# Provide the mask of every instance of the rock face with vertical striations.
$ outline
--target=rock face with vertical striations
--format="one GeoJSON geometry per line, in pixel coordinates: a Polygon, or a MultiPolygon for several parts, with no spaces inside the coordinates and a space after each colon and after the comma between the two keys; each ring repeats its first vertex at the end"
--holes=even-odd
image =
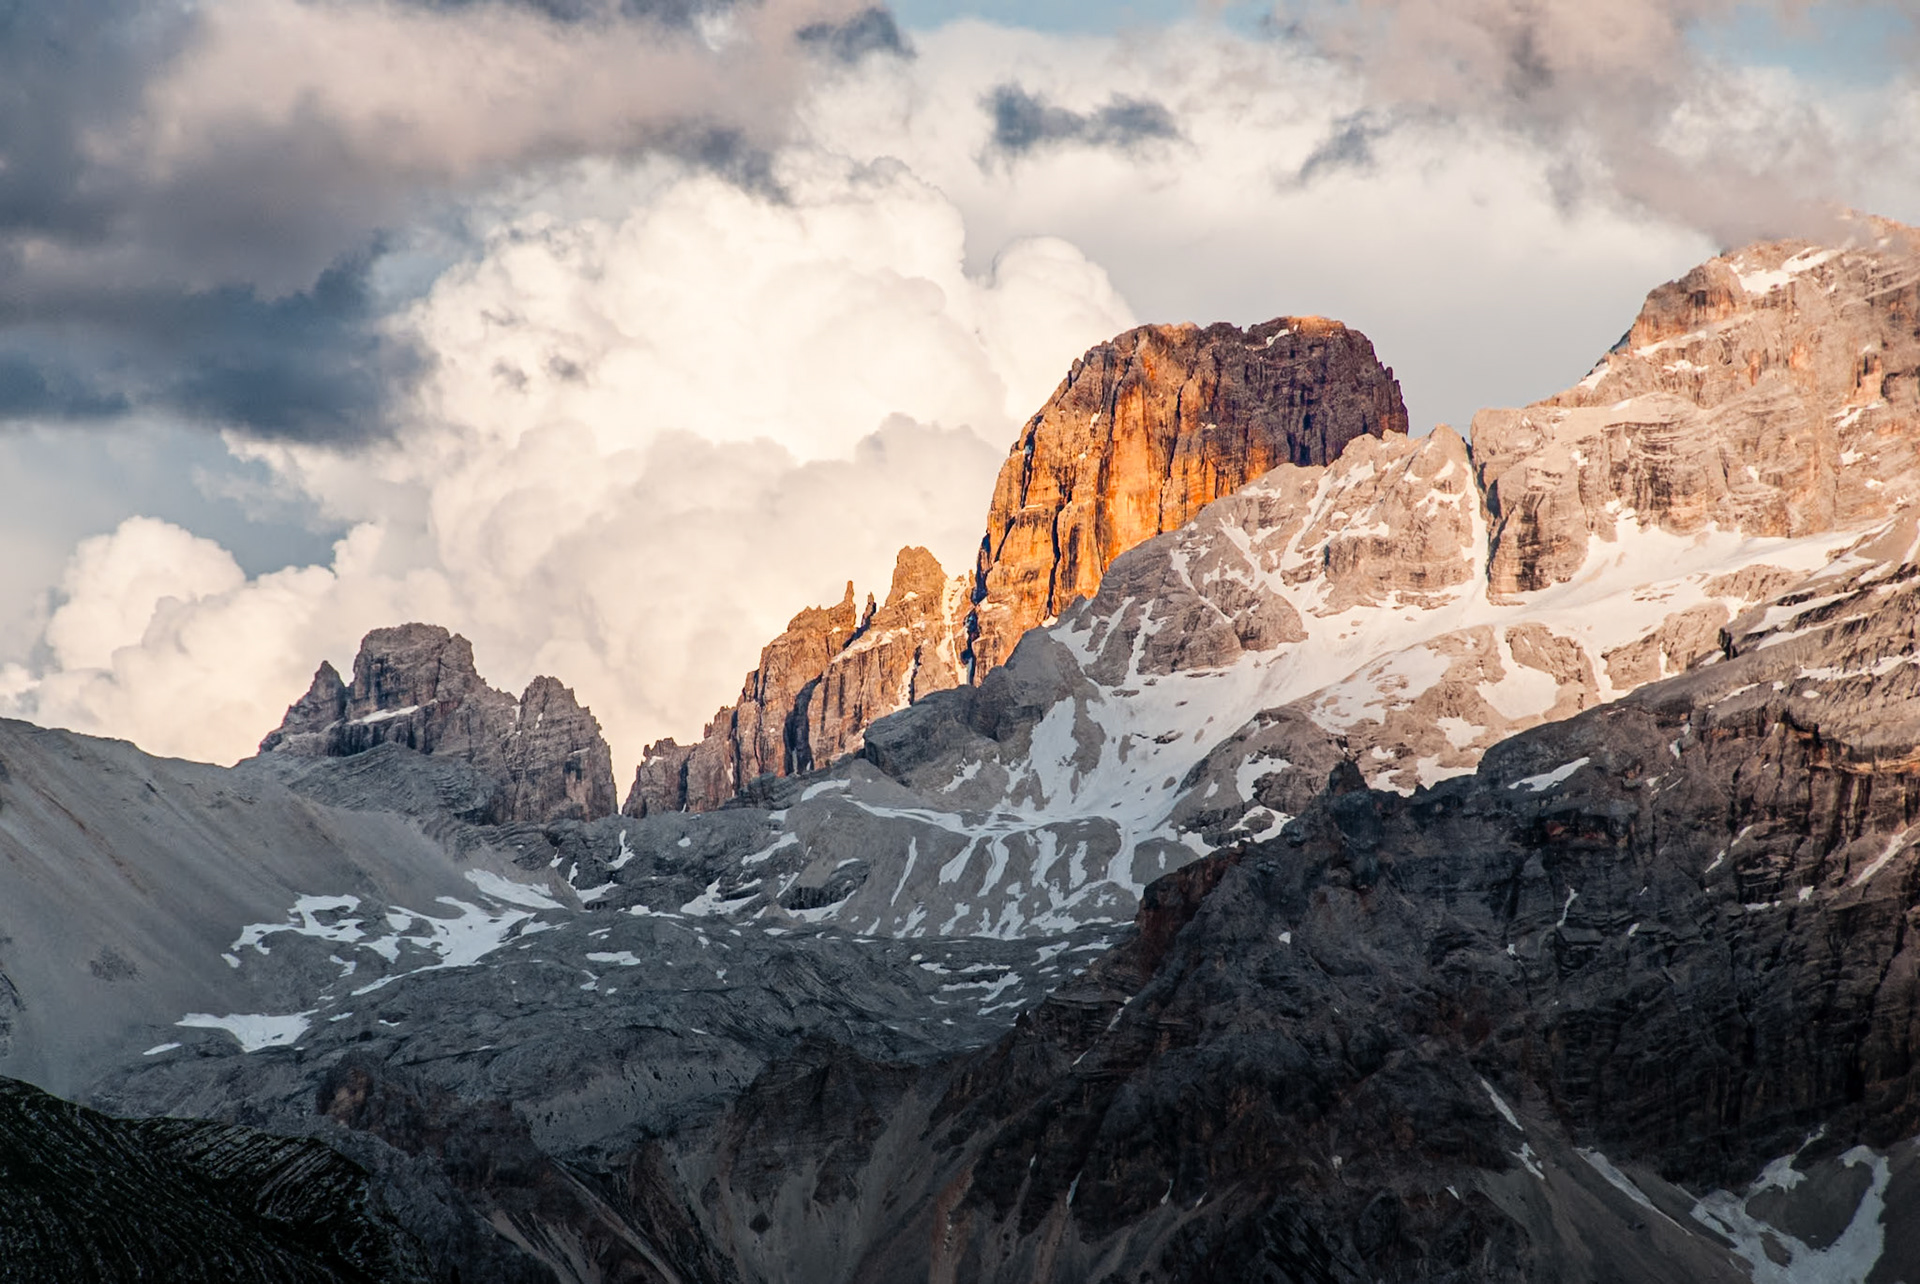
{"type": "Polygon", "coordinates": [[[927,549],[911,547],[900,550],[886,601],[868,615],[859,634],[830,661],[819,682],[796,707],[795,717],[804,721],[806,732],[791,767],[799,772],[830,764],[861,747],[864,728],[877,718],[900,709],[928,692],[952,688],[961,680],[960,653],[964,638],[965,577],[951,581],[927,549]]]}
{"type": "Polygon", "coordinates": [[[1407,417],[1399,386],[1363,334],[1323,318],[1279,318],[1243,331],[1230,325],[1141,326],[1089,351],[1025,428],[998,476],[977,565],[970,672],[976,681],[1005,660],[1022,633],[1060,614],[1076,598],[1092,596],[1114,557],[1147,539],[1182,526],[1213,500],[1231,493],[1280,464],[1325,465],[1356,437],[1406,433],[1407,417]]]}
{"type": "Polygon", "coordinates": [[[908,546],[898,554],[887,599],[877,607],[870,595],[863,612],[856,612],[853,584],[837,607],[804,609],[762,653],[760,666],[747,676],[739,702],[716,713],[698,744],[682,747],[669,738],[648,747],[625,805],[626,814],[640,816],[675,810],[712,811],[760,776],[784,776],[824,766],[860,748],[865,726],[928,692],[951,688],[959,682],[968,578],[949,579],[928,549],[908,546]]]}
{"type": "Polygon", "coordinates": [[[1610,543],[1634,523],[1686,538],[1714,528],[1760,536],[1794,536],[1853,527],[1884,518],[1920,495],[1920,338],[1913,319],[1920,308],[1920,232],[1880,220],[1861,220],[1849,245],[1824,248],[1800,241],[1762,243],[1719,257],[1651,293],[1629,333],[1578,386],[1525,409],[1483,411],[1473,422],[1475,458],[1494,523],[1489,583],[1496,594],[1527,592],[1570,580],[1585,562],[1591,542],[1610,543]]]}
{"type": "Polygon", "coordinates": [[[1404,436],[1408,422],[1398,385],[1362,334],[1322,318],[1280,318],[1244,331],[1230,325],[1141,326],[1089,351],[1024,430],[998,477],[975,572],[949,580],[926,549],[902,549],[886,604],[855,622],[851,584],[840,608],[806,610],[765,650],[738,703],[716,714],[696,746],[663,739],[648,748],[624,810],[631,815],[716,808],[756,779],[823,767],[861,748],[865,726],[929,693],[983,678],[1006,658],[1019,636],[1095,590],[1115,557],[1151,537],[1180,527],[1208,505],[1283,463],[1326,465],[1357,437],[1404,436]]]}
{"type": "Polygon", "coordinates": [[[499,785],[489,809],[495,821],[588,820],[611,814],[617,805],[610,751],[591,712],[579,705],[572,691],[552,677],[537,677],[519,699],[488,686],[476,671],[470,641],[437,626],[414,623],[369,632],[356,658],[352,683],[345,683],[330,663],[322,662],[309,691],[290,708],[281,726],[262,741],[261,752],[334,757],[353,756],[383,744],[400,744],[419,752],[468,762],[499,785]]]}

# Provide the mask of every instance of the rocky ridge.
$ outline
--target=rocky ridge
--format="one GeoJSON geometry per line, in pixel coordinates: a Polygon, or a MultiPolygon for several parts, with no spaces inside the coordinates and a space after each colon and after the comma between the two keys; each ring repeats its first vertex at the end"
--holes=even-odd
{"type": "Polygon", "coordinates": [[[552,677],[536,677],[519,699],[488,686],[476,671],[470,642],[437,626],[415,623],[369,632],[355,658],[352,683],[344,682],[330,663],[323,661],[308,692],[290,707],[281,725],[261,742],[260,752],[344,758],[387,743],[470,764],[498,785],[481,816],[495,822],[598,818],[616,811],[610,751],[591,712],[579,705],[572,691],[552,677]]]}
{"type": "Polygon", "coordinates": [[[886,601],[876,606],[870,594],[864,611],[856,614],[853,584],[838,607],[804,609],[762,653],[759,666],[747,676],[739,701],[717,712],[696,744],[681,747],[670,738],[648,746],[622,811],[636,818],[665,811],[707,811],[719,807],[755,779],[803,773],[831,763],[860,748],[864,727],[929,692],[954,687],[962,675],[967,578],[950,579],[925,548],[910,546],[899,551],[886,601]]]}
{"type": "Polygon", "coordinates": [[[970,667],[976,681],[1003,662],[1026,631],[1059,616],[1077,598],[1092,596],[1115,557],[1145,540],[1185,525],[1207,505],[1283,463],[1309,467],[1329,464],[1358,437],[1405,436],[1409,424],[1398,384],[1363,334],[1321,317],[1281,317],[1243,331],[1230,325],[1138,327],[1088,351],[1023,430],[997,480],[975,572],[970,667]]]}
{"type": "Polygon", "coordinates": [[[839,607],[804,610],[766,649],[735,704],[718,711],[694,746],[666,740],[648,746],[623,810],[636,817],[664,810],[711,811],[762,777],[782,777],[828,765],[859,748],[865,727],[930,692],[980,680],[1005,660],[1020,636],[1095,591],[1114,558],[1146,539],[1180,527],[1206,506],[1283,462],[1312,466],[1329,463],[1358,436],[1405,435],[1408,421],[1398,385],[1363,334],[1322,317],[1282,317],[1245,330],[1226,324],[1139,327],[1089,350],[1023,430],[998,475],[975,568],[948,581],[924,548],[902,548],[886,603],[856,616],[852,584],[839,607]]]}
{"type": "Polygon", "coordinates": [[[1881,220],[1859,219],[1855,243],[1832,248],[1796,241],[1761,244],[1713,260],[1653,292],[1629,332],[1578,386],[1529,408],[1481,412],[1474,420],[1475,459],[1493,521],[1489,584],[1495,594],[1524,592],[1567,581],[1586,563],[1592,543],[1611,544],[1635,526],[1684,537],[1708,530],[1774,537],[1859,528],[1888,518],[1920,495],[1920,464],[1913,427],[1920,414],[1920,339],[1911,320],[1920,301],[1920,232],[1881,220]]]}

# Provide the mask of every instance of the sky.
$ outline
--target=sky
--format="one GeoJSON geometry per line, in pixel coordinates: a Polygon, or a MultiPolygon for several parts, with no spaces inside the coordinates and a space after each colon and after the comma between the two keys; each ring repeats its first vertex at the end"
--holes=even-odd
{"type": "Polygon", "coordinates": [[[1363,330],[1401,379],[1416,432],[1571,385],[1629,325],[1646,291],[1715,253],[1764,237],[1844,238],[1848,208],[1920,223],[1920,177],[1907,158],[1920,111],[1915,22],[1900,4],[1651,0],[1285,0],[1277,3],[785,0],[23,0],[0,10],[0,712],[214,762],[246,756],[327,659],[344,671],[368,628],[426,619],[471,637],[483,675],[515,692],[541,672],[571,684],[604,724],[624,783],[646,742],[697,736],[791,614],[856,586],[882,594],[898,547],[925,544],[953,571],[968,564],[1006,447],[1082,350],[1134,324],[1329,314],[1363,330]]]}

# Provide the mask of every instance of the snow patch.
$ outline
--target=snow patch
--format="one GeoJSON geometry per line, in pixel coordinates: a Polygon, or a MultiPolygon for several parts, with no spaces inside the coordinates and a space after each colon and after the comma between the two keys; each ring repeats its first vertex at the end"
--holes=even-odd
{"type": "Polygon", "coordinates": [[[1839,1157],[1844,1167],[1869,1166],[1872,1178],[1844,1232],[1824,1249],[1814,1249],[1796,1237],[1753,1216],[1747,1211],[1746,1200],[1771,1184],[1790,1189],[1785,1181],[1768,1181],[1783,1161],[1771,1163],[1761,1181],[1744,1197],[1722,1190],[1713,1191],[1696,1203],[1690,1213],[1694,1219],[1731,1242],[1733,1252],[1749,1264],[1754,1284],[1828,1284],[1832,1281],[1865,1281],[1879,1263],[1885,1248],[1885,1196],[1891,1173],[1889,1161],[1858,1145],[1839,1157]],[[1786,1262],[1776,1261],[1776,1254],[1785,1254],[1786,1262]]]}
{"type": "Polygon", "coordinates": [[[292,1045],[307,1030],[313,1011],[284,1015],[248,1014],[231,1014],[220,1016],[202,1013],[188,1013],[174,1024],[182,1027],[224,1029],[236,1039],[244,1052],[249,1053],[267,1048],[292,1045]]]}
{"type": "Polygon", "coordinates": [[[1517,780],[1507,786],[1511,790],[1527,787],[1530,791],[1537,793],[1556,787],[1570,778],[1579,770],[1590,762],[1590,757],[1581,757],[1549,772],[1543,773],[1517,780]]]}
{"type": "Polygon", "coordinates": [[[563,909],[561,905],[539,888],[515,882],[486,870],[472,869],[465,872],[465,878],[483,894],[494,899],[532,909],[563,909]]]}
{"type": "Polygon", "coordinates": [[[1482,1077],[1479,1082],[1497,1110],[1510,1126],[1519,1131],[1525,1131],[1516,1114],[1487,1080],[1482,1077]]]}

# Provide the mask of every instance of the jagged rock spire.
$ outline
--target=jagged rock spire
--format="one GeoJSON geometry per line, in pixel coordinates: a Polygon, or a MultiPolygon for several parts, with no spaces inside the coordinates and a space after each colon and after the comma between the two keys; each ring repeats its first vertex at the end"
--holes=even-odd
{"type": "Polygon", "coordinates": [[[369,632],[356,656],[350,685],[324,660],[308,692],[290,707],[281,726],[261,741],[260,752],[345,757],[390,743],[470,763],[500,784],[491,814],[496,821],[544,821],[562,818],[593,819],[613,813],[616,803],[610,751],[591,712],[579,705],[572,691],[552,677],[536,677],[519,700],[486,684],[476,671],[470,641],[439,626],[413,623],[369,632]]]}

